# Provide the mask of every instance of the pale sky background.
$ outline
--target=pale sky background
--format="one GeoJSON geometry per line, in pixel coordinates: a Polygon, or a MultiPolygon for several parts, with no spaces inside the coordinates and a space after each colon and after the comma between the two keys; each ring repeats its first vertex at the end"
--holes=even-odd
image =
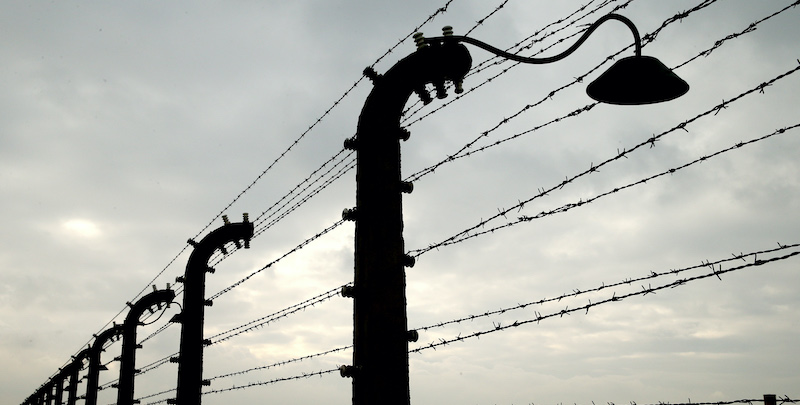
{"type": "MultiPolygon", "coordinates": [[[[544,29],[526,56],[574,33],[626,1],[311,1],[53,2],[5,1],[0,4],[0,222],[0,404],[20,404],[108,324],[165,268],[155,282],[161,289],[183,272],[188,256],[185,240],[223,225],[217,215],[360,79],[362,71],[434,14],[420,30],[434,37],[448,24],[461,36],[486,17],[469,35],[505,49],[544,29]]],[[[582,294],[576,292],[800,242],[800,127],[742,147],[569,210],[424,253],[407,273],[409,327],[418,328],[567,294],[573,297],[424,331],[410,349],[661,286],[712,271],[707,267],[582,294]]],[[[404,197],[406,247],[411,251],[438,243],[664,132],[659,140],[484,225],[483,230],[585,200],[800,122],[800,73],[793,74],[674,131],[668,130],[799,66],[800,8],[791,8],[736,37],[751,24],[794,3],[788,0],[632,1],[620,13],[632,19],[644,36],[675,15],[704,3],[705,7],[665,27],[643,51],[675,68],[718,43],[716,50],[675,70],[692,86],[688,95],[669,103],[634,107],[602,105],[444,166],[415,182],[415,192],[404,197]]],[[[772,394],[800,398],[800,259],[793,257],[601,305],[411,354],[411,397],[414,404],[580,404],[726,401],[772,394]]],[[[591,104],[584,89],[608,64],[579,83],[546,97],[632,42],[624,25],[612,21],[601,27],[573,56],[552,65],[518,66],[417,123],[416,119],[454,99],[437,100],[420,111],[415,97],[406,123],[412,138],[402,145],[404,176],[433,165],[509,117],[515,117],[476,143],[473,149],[519,134],[591,104]]],[[[220,297],[207,310],[207,337],[279,311],[352,281],[354,225],[347,222],[220,297]]],[[[339,348],[352,344],[352,301],[336,297],[206,349],[206,379],[339,348]]],[[[372,85],[365,78],[225,213],[238,222],[245,211],[264,228],[262,213],[342,149],[342,142],[355,133],[358,115],[372,85]]],[[[356,204],[353,170],[251,242],[253,248],[232,253],[207,280],[209,296],[254,272],[339,220],[342,210],[356,204]]],[[[352,381],[331,372],[318,376],[203,396],[203,403],[349,404],[352,381]]],[[[350,350],[214,381],[209,389],[221,389],[329,370],[350,362],[350,350]]],[[[178,351],[177,324],[145,342],[137,357],[138,369],[178,351]]],[[[168,363],[136,378],[136,398],[175,388],[177,365],[168,363]]],[[[380,74],[415,49],[408,38],[374,66],[380,74]]],[[[513,65],[505,63],[466,78],[467,91],[513,65]]],[[[174,305],[157,321],[138,330],[141,341],[179,310],[174,305]]],[[[721,264],[723,270],[755,262],[751,256],[721,264]]],[[[117,377],[117,362],[100,375],[105,385],[117,377]]],[[[491,55],[470,46],[474,67],[491,55]]],[[[114,403],[116,390],[101,390],[100,404],[114,403]]],[[[552,55],[572,44],[573,36],[541,54],[552,55]]],[[[757,256],[761,260],[796,252],[797,248],[757,256]]],[[[104,362],[119,354],[119,342],[106,350],[104,362]]],[[[174,392],[141,400],[143,404],[174,397],[174,392]]]]}

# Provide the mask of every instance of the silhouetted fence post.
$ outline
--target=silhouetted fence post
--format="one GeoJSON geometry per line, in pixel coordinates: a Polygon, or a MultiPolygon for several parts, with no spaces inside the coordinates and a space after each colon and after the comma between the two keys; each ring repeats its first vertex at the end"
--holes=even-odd
{"type": "Polygon", "coordinates": [[[67,393],[68,393],[67,405],[75,405],[77,401],[77,389],[80,382],[78,375],[83,366],[83,360],[88,356],[88,349],[83,349],[78,355],[73,358],[73,362],[71,363],[63,370],[64,376],[69,378],[67,393]]]}
{"type": "Polygon", "coordinates": [[[120,369],[118,386],[117,405],[133,405],[134,401],[134,379],[137,372],[135,368],[135,352],[137,348],[142,347],[136,343],[136,335],[137,327],[141,324],[140,318],[144,311],[154,306],[158,306],[160,309],[161,304],[167,304],[171,303],[175,296],[175,292],[170,289],[153,291],[142,298],[134,304],[127,303],[131,307],[122,326],[122,351],[120,359],[120,369]]]}
{"type": "Polygon", "coordinates": [[[342,375],[353,377],[353,405],[406,405],[410,404],[408,344],[405,286],[405,267],[413,265],[413,261],[405,253],[403,237],[402,192],[411,192],[411,185],[402,182],[400,168],[400,140],[408,139],[408,134],[400,128],[400,119],[407,101],[415,91],[426,92],[425,85],[430,82],[443,91],[445,80],[461,81],[471,66],[471,58],[464,45],[452,43],[441,46],[425,47],[399,61],[382,76],[370,70],[364,72],[374,81],[374,87],[364,105],[359,119],[356,137],[345,145],[357,151],[356,196],[356,209],[344,211],[345,219],[355,219],[355,269],[353,293],[354,303],[354,343],[353,366],[342,368],[342,375]]]}
{"type": "Polygon", "coordinates": [[[63,385],[63,377],[58,376],[61,378],[56,379],[55,382],[55,393],[54,400],[56,404],[62,404],[63,402],[63,392],[64,394],[63,385]]]}
{"type": "Polygon", "coordinates": [[[628,18],[615,14],[607,14],[593,23],[571,47],[558,55],[542,58],[515,55],[469,37],[453,35],[452,27],[444,27],[442,37],[426,39],[420,32],[414,35],[417,51],[396,63],[382,76],[369,67],[363,74],[375,83],[360,113],[356,136],[345,141],[345,148],[357,150],[356,208],[343,211],[343,219],[355,220],[355,272],[353,289],[347,295],[354,297],[354,334],[353,365],[340,367],[342,377],[353,377],[353,405],[410,405],[408,342],[417,338],[417,334],[407,330],[405,267],[413,267],[414,259],[405,253],[403,232],[402,194],[413,191],[413,185],[402,180],[400,140],[408,140],[409,134],[399,124],[409,97],[416,92],[425,104],[433,100],[425,86],[432,84],[439,99],[447,96],[445,82],[452,81],[457,93],[463,92],[462,83],[471,66],[472,58],[462,42],[474,45],[501,57],[523,63],[542,64],[559,61],[577,49],[598,26],[609,20],[617,20],[627,25],[635,38],[635,56],[618,61],[609,69],[613,74],[604,74],[588,86],[587,94],[599,101],[615,104],[646,104],[671,100],[687,92],[690,87],[655,58],[641,56],[641,41],[637,28],[628,18]],[[617,83],[611,78],[633,75],[642,80],[617,83]]]}
{"type": "Polygon", "coordinates": [[[776,405],[776,395],[774,394],[764,394],[763,399],[764,397],[764,405],[776,405]]]}
{"type": "MultiPolygon", "coordinates": [[[[46,385],[45,391],[46,395],[45,396],[45,403],[48,405],[52,405],[54,401],[54,395],[53,391],[55,383],[55,380],[50,382],[46,385]]],[[[62,404],[59,401],[58,405],[62,404]]]]}
{"type": "Polygon", "coordinates": [[[112,327],[95,336],[95,339],[89,350],[88,363],[87,386],[85,400],[85,405],[96,405],[99,388],[99,372],[102,370],[107,370],[107,367],[103,366],[101,362],[101,354],[104,350],[104,345],[115,336],[121,335],[122,331],[122,325],[118,325],[114,324],[112,327]]]}
{"type": "Polygon", "coordinates": [[[204,345],[211,343],[203,339],[204,307],[213,305],[211,301],[205,299],[205,273],[216,271],[207,264],[213,253],[218,249],[226,254],[225,245],[232,242],[240,249],[240,241],[244,241],[244,248],[249,248],[249,243],[254,233],[254,225],[248,221],[248,215],[244,213],[244,220],[240,223],[229,223],[227,217],[223,216],[225,225],[211,232],[199,242],[188,240],[195,247],[188,260],[184,276],[178,280],[184,283],[182,312],[173,319],[182,324],[181,335],[176,398],[167,402],[182,405],[199,405],[201,401],[201,387],[209,382],[202,379],[204,345]]]}

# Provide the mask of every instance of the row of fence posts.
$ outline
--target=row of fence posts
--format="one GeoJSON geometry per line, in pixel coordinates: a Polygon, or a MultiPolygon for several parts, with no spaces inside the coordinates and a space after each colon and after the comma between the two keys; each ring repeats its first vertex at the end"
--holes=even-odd
{"type": "MultiPolygon", "coordinates": [[[[119,325],[114,323],[112,327],[94,336],[94,340],[88,347],[72,357],[72,361],[25,400],[22,405],[64,405],[64,395],[66,390],[66,405],[73,405],[80,399],[84,399],[86,405],[97,405],[100,371],[108,370],[100,360],[106,344],[116,338],[122,338],[121,355],[114,359],[120,362],[118,382],[111,387],[117,387],[117,405],[132,405],[139,402],[133,398],[135,377],[140,371],[135,368],[136,352],[141,346],[137,341],[137,328],[143,324],[140,319],[146,310],[154,313],[153,306],[162,311],[162,306],[169,307],[176,295],[167,283],[167,289],[159,290],[153,285],[154,291],[142,297],[135,303],[127,303],[130,308],[124,322],[119,325]],[[87,363],[86,390],[84,396],[78,397],[79,373],[87,363]]],[[[170,320],[181,324],[180,350],[178,358],[178,375],[176,397],[167,401],[171,404],[188,405],[200,405],[201,387],[208,383],[202,379],[203,350],[206,343],[203,338],[204,307],[212,305],[211,301],[205,299],[205,274],[215,272],[207,263],[216,250],[226,253],[225,245],[232,242],[238,248],[248,248],[255,229],[245,212],[242,223],[230,223],[227,217],[223,215],[224,225],[208,234],[199,242],[190,239],[189,243],[194,249],[188,260],[184,275],[175,281],[184,283],[182,311],[170,320]]]]}

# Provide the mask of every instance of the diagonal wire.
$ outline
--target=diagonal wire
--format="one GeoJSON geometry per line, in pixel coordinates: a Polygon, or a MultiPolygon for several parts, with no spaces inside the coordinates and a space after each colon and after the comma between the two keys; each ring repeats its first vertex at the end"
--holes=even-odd
{"type": "Polygon", "coordinates": [[[506,313],[520,309],[524,309],[533,305],[540,305],[552,302],[559,302],[564,299],[572,298],[589,293],[598,292],[605,289],[642,282],[668,275],[677,275],[681,273],[702,268],[709,267],[713,270],[717,268],[721,269],[723,263],[742,260],[746,262],[746,258],[752,257],[754,261],[758,260],[758,256],[788,249],[792,249],[800,247],[800,243],[790,244],[782,244],[778,243],[779,248],[765,249],[748,253],[733,254],[731,258],[720,259],[713,262],[709,261],[704,261],[697,265],[682,268],[659,272],[652,271],[648,275],[636,278],[628,278],[618,282],[610,284],[604,283],[597,287],[585,290],[574,289],[572,293],[567,293],[557,297],[541,299],[524,303],[511,307],[507,307],[491,311],[487,311],[481,314],[466,316],[447,321],[439,322],[435,324],[415,328],[415,330],[422,331],[438,328],[453,324],[459,324],[464,322],[506,313]]]}
{"type": "Polygon", "coordinates": [[[500,225],[474,233],[464,232],[459,233],[459,236],[450,238],[445,241],[431,245],[429,247],[412,251],[414,258],[433,249],[444,246],[460,243],[473,238],[495,232],[499,230],[559,213],[563,213],[578,207],[588,204],[606,196],[616,193],[625,189],[646,183],[651,180],[668,175],[671,175],[678,171],[728,152],[754,143],[759,142],[771,137],[782,134],[795,128],[800,127],[800,123],[793,125],[778,129],[771,133],[758,138],[752,139],[746,142],[739,142],[727,148],[708,155],[703,156],[681,166],[670,169],[632,183],[619,187],[613,189],[585,200],[582,199],[574,203],[569,203],[549,211],[543,211],[536,215],[532,216],[522,216],[515,220],[507,222],[506,224],[500,225]]]}
{"type": "Polygon", "coordinates": [[[618,296],[615,294],[611,297],[600,301],[573,308],[568,307],[562,310],[545,315],[535,312],[535,318],[521,321],[515,321],[507,325],[494,324],[493,328],[480,331],[465,335],[459,335],[454,338],[444,339],[409,350],[409,353],[417,353],[429,349],[433,349],[453,343],[475,338],[497,332],[504,331],[524,325],[534,323],[539,324],[542,320],[569,315],[575,312],[584,311],[587,315],[590,308],[614,302],[618,302],[630,297],[642,295],[654,294],[658,291],[681,286],[694,281],[714,277],[721,279],[722,274],[788,259],[795,256],[800,255],[800,250],[781,256],[768,259],[756,259],[752,262],[726,269],[715,269],[708,273],[679,280],[656,287],[642,287],[642,290],[618,296]]]}
{"type": "MultiPolygon", "coordinates": [[[[591,164],[590,168],[545,190],[541,190],[536,195],[518,203],[510,208],[499,210],[499,213],[492,216],[488,219],[482,220],[477,224],[458,233],[442,241],[420,249],[413,250],[409,253],[416,257],[433,249],[455,243],[500,229],[511,225],[505,225],[470,234],[472,232],[482,228],[489,222],[495,219],[504,218],[515,209],[522,209],[524,205],[551,192],[562,188],[576,179],[595,172],[605,165],[617,160],[625,158],[627,154],[645,146],[653,147],[658,140],[670,133],[677,131],[678,129],[685,130],[687,125],[702,117],[718,112],[725,108],[731,103],[756,92],[762,92],[767,87],[800,69],[800,65],[766,82],[762,83],[751,89],[746,91],[735,97],[697,115],[658,135],[653,136],[635,146],[629,150],[625,150],[597,165],[591,164]]],[[[572,208],[564,206],[549,213],[562,212],[572,208]]],[[[591,201],[576,203],[582,205],[591,201]]],[[[602,197],[602,194],[590,200],[602,197]]],[[[609,192],[613,193],[623,188],[609,192]]],[[[670,169],[674,171],[679,169],[670,169]]],[[[550,215],[544,213],[541,215],[550,215]]]]}

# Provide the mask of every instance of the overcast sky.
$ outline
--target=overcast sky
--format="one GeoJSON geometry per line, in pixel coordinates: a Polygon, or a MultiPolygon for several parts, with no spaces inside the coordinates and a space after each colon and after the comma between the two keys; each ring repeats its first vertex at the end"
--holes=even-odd
{"type": "MultiPolygon", "coordinates": [[[[599,106],[529,131],[591,104],[584,87],[610,64],[548,97],[633,42],[623,23],[603,24],[575,54],[553,65],[494,65],[466,78],[463,98],[438,100],[423,108],[413,96],[404,122],[412,137],[402,145],[404,177],[434,165],[480,137],[470,150],[512,139],[444,165],[415,181],[414,193],[404,196],[406,248],[416,253],[515,208],[471,231],[469,235],[601,196],[588,204],[420,253],[407,275],[408,324],[419,328],[568,294],[564,299],[423,331],[411,349],[521,322],[526,324],[411,354],[411,397],[414,404],[502,404],[709,402],[756,398],[768,393],[800,398],[800,259],[792,257],[532,322],[527,321],[707,274],[711,266],[655,277],[660,273],[800,243],[800,127],[747,145],[743,143],[800,123],[800,73],[794,73],[707,114],[720,104],[799,67],[800,9],[791,8],[745,32],[747,26],[792,4],[791,0],[633,1],[620,13],[634,20],[643,37],[683,10],[706,6],[664,27],[642,53],[658,57],[692,86],[679,100],[646,106],[599,106]],[[654,277],[589,293],[582,292],[649,276],[654,277]],[[689,163],[740,144],[744,145],[681,169],[689,163]],[[595,172],[578,175],[611,159],[595,172]]],[[[520,54],[554,55],[574,41],[574,33],[626,1],[574,0],[298,1],[158,2],[3,1],[0,7],[0,222],[0,404],[20,404],[112,321],[122,322],[126,305],[153,282],[161,289],[183,273],[189,251],[185,241],[222,225],[221,210],[236,222],[247,211],[262,232],[249,249],[233,252],[208,278],[207,297],[253,273],[339,220],[343,209],[355,206],[354,169],[267,230],[269,208],[341,150],[343,141],[355,134],[358,116],[372,85],[360,73],[372,64],[380,74],[416,48],[408,36],[417,28],[434,37],[445,24],[505,50],[538,32],[538,41],[520,54]]],[[[353,279],[353,223],[344,223],[215,300],[206,313],[205,334],[209,337],[335,289],[353,279]]],[[[352,345],[352,301],[337,297],[205,349],[205,379],[352,345]]],[[[204,403],[350,404],[351,380],[325,372],[318,376],[203,396],[204,403]]],[[[215,390],[329,370],[351,362],[352,351],[342,350],[326,356],[211,381],[215,390]]],[[[179,329],[177,324],[145,342],[137,354],[137,369],[178,351],[179,329]]],[[[175,388],[177,365],[168,363],[136,378],[136,398],[175,388]]],[[[724,270],[796,252],[798,247],[727,261],[713,267],[724,270]]],[[[140,340],[163,326],[179,309],[175,305],[139,329],[140,340]]],[[[473,68],[491,56],[472,46],[473,68]]],[[[100,376],[105,385],[117,377],[118,362],[100,376]]],[[[101,390],[100,404],[114,403],[116,389],[101,390]]],[[[119,342],[104,352],[104,363],[119,355],[119,342]]],[[[142,404],[174,397],[173,392],[142,399],[142,404]]]]}

